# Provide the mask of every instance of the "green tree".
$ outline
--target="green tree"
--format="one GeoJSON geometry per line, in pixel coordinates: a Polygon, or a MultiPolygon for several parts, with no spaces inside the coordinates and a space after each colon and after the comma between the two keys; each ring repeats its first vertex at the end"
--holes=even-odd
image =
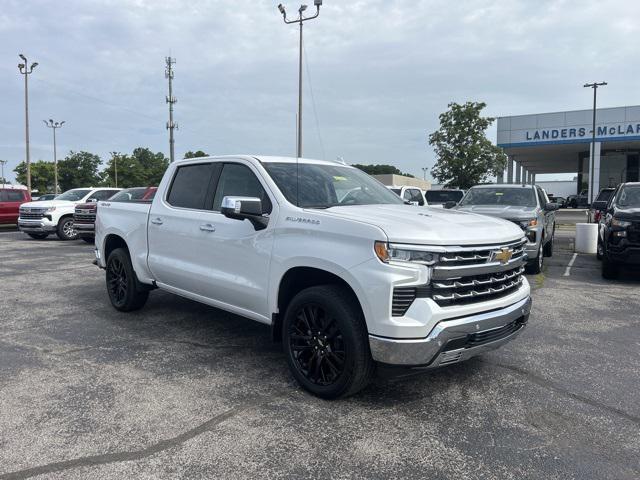
{"type": "Polygon", "coordinates": [[[495,119],[490,117],[482,117],[481,112],[487,105],[482,102],[467,102],[463,104],[453,103],[448,104],[448,110],[440,115],[440,128],[436,131],[429,135],[429,144],[434,148],[436,156],[436,162],[431,171],[434,178],[448,186],[467,189],[477,184],[484,183],[492,176],[496,175],[503,171],[506,165],[507,158],[502,149],[492,144],[486,136],[486,131],[495,119]]]}
{"type": "Polygon", "coordinates": [[[102,173],[102,180],[104,185],[116,186],[115,175],[117,165],[117,187],[126,188],[140,186],[157,186],[169,164],[169,160],[161,153],[153,153],[147,148],[137,147],[131,155],[112,152],[106,167],[102,173]]]}
{"type": "Polygon", "coordinates": [[[194,152],[192,151],[188,151],[184,154],[184,158],[186,159],[202,157],[207,157],[210,155],[201,150],[198,150],[194,152]]]}
{"type": "Polygon", "coordinates": [[[414,178],[413,174],[404,173],[396,167],[392,165],[382,164],[370,165],[354,164],[352,166],[361,170],[370,175],[393,174],[406,176],[414,178]]]}
{"type": "MultiPolygon", "coordinates": [[[[47,162],[42,160],[31,162],[31,185],[33,190],[36,190],[40,193],[54,192],[54,181],[55,177],[54,170],[54,166],[53,162],[47,162]]],[[[26,185],[26,162],[20,162],[13,171],[16,173],[16,180],[18,184],[26,185]]]]}
{"type": "Polygon", "coordinates": [[[99,184],[100,178],[98,171],[101,164],[100,156],[84,151],[77,152],[72,151],[62,160],[58,160],[58,178],[61,191],[63,192],[72,188],[95,186],[99,184]]]}

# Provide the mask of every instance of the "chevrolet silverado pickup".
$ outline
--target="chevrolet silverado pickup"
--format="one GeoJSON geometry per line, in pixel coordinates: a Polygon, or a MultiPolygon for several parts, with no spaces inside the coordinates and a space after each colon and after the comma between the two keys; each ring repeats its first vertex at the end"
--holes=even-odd
{"type": "Polygon", "coordinates": [[[513,340],[525,327],[530,314],[530,288],[523,272],[527,259],[524,249],[526,242],[522,229],[512,222],[469,213],[409,205],[377,181],[356,168],[327,161],[278,157],[229,156],[191,159],[171,163],[151,204],[100,201],[95,225],[97,265],[105,270],[106,290],[113,308],[124,312],[142,308],[154,287],[270,325],[274,340],[282,342],[285,357],[293,376],[303,388],[324,399],[351,395],[368,385],[378,363],[427,369],[454,364],[513,340]]]}

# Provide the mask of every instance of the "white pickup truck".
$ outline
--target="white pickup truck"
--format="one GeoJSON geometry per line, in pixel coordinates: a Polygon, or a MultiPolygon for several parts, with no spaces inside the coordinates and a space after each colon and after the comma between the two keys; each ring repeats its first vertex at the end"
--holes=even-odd
{"type": "Polygon", "coordinates": [[[307,391],[324,398],[335,398],[355,393],[368,384],[378,363],[421,368],[434,368],[459,362],[508,342],[521,332],[528,320],[531,300],[529,283],[522,274],[526,260],[523,231],[512,222],[468,213],[410,206],[377,181],[353,167],[326,161],[277,157],[236,156],[193,159],[171,163],[151,204],[100,202],[96,222],[96,262],[106,273],[107,292],[113,307],[124,312],[143,307],[151,289],[158,288],[271,325],[274,340],[282,341],[287,362],[295,378],[307,391]]]}

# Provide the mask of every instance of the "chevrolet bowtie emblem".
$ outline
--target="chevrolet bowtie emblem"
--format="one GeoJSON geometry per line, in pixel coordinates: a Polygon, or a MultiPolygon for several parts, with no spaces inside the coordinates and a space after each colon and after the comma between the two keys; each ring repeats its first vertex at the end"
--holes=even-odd
{"type": "Polygon", "coordinates": [[[498,261],[503,264],[504,264],[508,263],[510,259],[511,259],[514,251],[508,248],[502,248],[501,250],[492,252],[492,261],[498,261]]]}

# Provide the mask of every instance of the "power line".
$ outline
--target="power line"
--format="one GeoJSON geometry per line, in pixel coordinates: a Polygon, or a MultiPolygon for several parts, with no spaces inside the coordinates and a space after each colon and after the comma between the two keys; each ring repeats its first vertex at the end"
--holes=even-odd
{"type": "Polygon", "coordinates": [[[326,154],[322,137],[319,122],[315,100],[313,90],[311,76],[309,67],[308,62],[308,56],[305,46],[303,42],[304,58],[307,75],[308,82],[312,101],[313,110],[316,124],[317,132],[323,156],[323,159],[326,159],[326,154]]]}

